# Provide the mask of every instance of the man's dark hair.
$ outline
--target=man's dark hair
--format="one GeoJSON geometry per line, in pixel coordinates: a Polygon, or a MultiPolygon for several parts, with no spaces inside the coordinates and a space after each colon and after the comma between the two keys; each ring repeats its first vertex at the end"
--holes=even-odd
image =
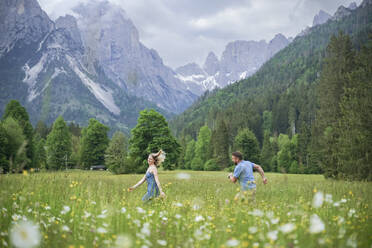
{"type": "Polygon", "coordinates": [[[240,160],[244,159],[243,158],[242,153],[238,151],[234,152],[232,152],[232,155],[236,157],[240,160]]]}

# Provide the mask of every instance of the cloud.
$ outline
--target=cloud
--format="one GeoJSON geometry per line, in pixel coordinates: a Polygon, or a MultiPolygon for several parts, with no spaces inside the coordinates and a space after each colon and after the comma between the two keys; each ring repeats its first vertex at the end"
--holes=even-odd
{"type": "MultiPolygon", "coordinates": [[[[205,58],[209,52],[214,51],[219,57],[227,43],[234,40],[271,40],[277,33],[281,33],[288,37],[296,35],[307,26],[311,26],[313,18],[321,9],[333,15],[339,5],[349,6],[352,0],[257,0],[227,0],[211,1],[189,0],[161,0],[157,1],[143,0],[109,0],[124,9],[139,31],[141,41],[148,47],[156,49],[166,64],[174,68],[190,62],[204,63],[205,58]]],[[[39,0],[43,9],[54,19],[66,13],[71,13],[71,9],[80,2],[86,2],[90,0],[39,0]]],[[[358,5],[362,0],[356,0],[358,5]]]]}

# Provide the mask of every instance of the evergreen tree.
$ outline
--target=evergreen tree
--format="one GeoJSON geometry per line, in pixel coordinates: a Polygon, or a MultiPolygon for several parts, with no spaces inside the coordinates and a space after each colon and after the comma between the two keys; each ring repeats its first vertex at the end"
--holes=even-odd
{"type": "MultiPolygon", "coordinates": [[[[198,138],[195,145],[195,157],[199,158],[200,160],[195,160],[195,162],[199,162],[201,161],[201,166],[202,168],[204,164],[209,158],[209,154],[211,135],[211,131],[206,125],[201,127],[199,133],[198,138]]],[[[200,166],[196,166],[196,163],[194,163],[195,166],[193,167],[198,167],[200,166]]]]}
{"type": "Polygon", "coordinates": [[[256,137],[252,131],[246,128],[241,130],[240,130],[235,138],[235,145],[236,149],[241,151],[243,154],[244,159],[251,161],[251,162],[259,164],[260,162],[260,151],[258,142],[256,137]]]}
{"type": "Polygon", "coordinates": [[[6,134],[7,140],[7,144],[6,149],[7,159],[9,162],[9,172],[17,172],[21,171],[26,168],[26,166],[29,162],[26,149],[27,143],[26,137],[24,136],[22,128],[16,120],[11,117],[9,117],[4,121],[3,126],[6,134]]]}
{"type": "Polygon", "coordinates": [[[317,151],[319,164],[323,169],[326,177],[337,177],[339,170],[339,163],[337,155],[339,152],[338,140],[340,132],[339,124],[338,122],[342,115],[340,107],[341,98],[344,94],[344,88],[350,84],[348,74],[355,69],[355,55],[352,49],[352,45],[349,37],[340,32],[338,36],[332,36],[329,44],[327,48],[327,55],[324,61],[320,81],[317,88],[319,107],[316,118],[316,126],[314,130],[313,137],[316,141],[314,147],[317,151]]]}
{"type": "Polygon", "coordinates": [[[46,143],[47,149],[47,169],[57,170],[66,168],[68,162],[69,162],[71,154],[71,137],[66,124],[62,116],[59,116],[53,124],[51,132],[48,134],[46,143]]]}
{"type": "Polygon", "coordinates": [[[272,146],[270,142],[270,136],[269,131],[265,131],[263,145],[261,153],[261,164],[264,171],[272,171],[271,165],[271,161],[273,157],[275,154],[272,148],[272,146]]]}
{"type": "Polygon", "coordinates": [[[230,163],[229,152],[229,136],[228,129],[225,122],[222,118],[219,118],[217,122],[217,126],[216,130],[212,133],[211,141],[211,145],[210,146],[213,150],[212,156],[215,160],[214,162],[218,165],[220,169],[223,169],[229,167],[230,163]]]}
{"type": "Polygon", "coordinates": [[[7,134],[5,128],[3,127],[3,123],[0,122],[0,173],[8,172],[9,170],[9,162],[7,158],[7,154],[8,140],[7,134]]]}
{"type": "Polygon", "coordinates": [[[46,165],[47,159],[45,147],[46,146],[45,141],[43,138],[42,139],[38,133],[34,136],[35,152],[34,160],[35,158],[34,165],[35,163],[35,168],[46,169],[47,166],[46,165]]]}
{"type": "Polygon", "coordinates": [[[19,102],[15,100],[11,100],[7,105],[5,109],[5,111],[3,117],[4,121],[6,118],[11,117],[18,122],[22,129],[27,142],[26,143],[26,154],[28,159],[25,165],[25,169],[30,168],[33,166],[34,147],[33,140],[33,128],[29,120],[29,116],[26,110],[19,102]]]}
{"type": "Polygon", "coordinates": [[[104,155],[109,143],[109,139],[107,133],[109,130],[109,128],[95,119],[91,118],[87,127],[82,130],[81,147],[80,163],[82,167],[87,169],[94,165],[104,165],[104,155]]]}
{"type": "Polygon", "coordinates": [[[178,161],[180,153],[180,146],[171,133],[166,120],[163,116],[154,110],[145,110],[141,111],[138,120],[136,127],[131,130],[132,136],[129,142],[130,144],[130,157],[133,161],[135,170],[137,173],[141,173],[145,172],[148,166],[147,161],[148,156],[150,153],[154,153],[162,149],[166,152],[166,159],[162,165],[164,169],[174,169],[178,161]]]}
{"type": "Polygon", "coordinates": [[[81,146],[81,140],[80,136],[78,136],[72,135],[71,138],[72,148],[72,152],[70,160],[72,166],[75,167],[80,168],[80,164],[81,146]]]}
{"type": "Polygon", "coordinates": [[[195,144],[196,144],[195,140],[191,139],[187,144],[186,148],[184,162],[185,160],[185,168],[187,169],[191,169],[191,163],[193,159],[195,156],[195,144]]]}
{"type": "Polygon", "coordinates": [[[132,172],[133,167],[132,169],[131,165],[126,158],[127,154],[127,142],[125,136],[122,132],[118,131],[116,132],[115,132],[110,142],[105,154],[105,163],[109,170],[114,173],[117,174],[124,173],[128,173],[132,172]]]}
{"type": "Polygon", "coordinates": [[[344,93],[340,104],[342,117],[339,122],[340,126],[340,135],[338,143],[338,159],[339,163],[338,170],[338,177],[341,178],[355,180],[365,180],[372,181],[372,92],[372,34],[371,32],[369,42],[362,48],[357,57],[357,64],[356,68],[350,75],[350,83],[346,85],[344,93]]]}
{"type": "Polygon", "coordinates": [[[46,139],[48,134],[49,134],[49,130],[50,131],[46,124],[42,121],[38,121],[38,122],[35,128],[34,132],[35,136],[37,134],[42,138],[45,140],[46,139]]]}

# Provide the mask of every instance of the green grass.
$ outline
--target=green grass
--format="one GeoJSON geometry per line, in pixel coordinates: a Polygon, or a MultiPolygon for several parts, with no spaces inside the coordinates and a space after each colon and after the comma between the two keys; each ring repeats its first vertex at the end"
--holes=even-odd
{"type": "Polygon", "coordinates": [[[372,223],[371,219],[372,193],[372,183],[336,181],[326,180],[320,175],[291,175],[267,173],[269,184],[263,185],[259,175],[255,175],[257,182],[256,203],[247,203],[234,199],[238,189],[237,185],[229,183],[224,172],[192,172],[188,171],[160,172],[159,177],[167,197],[164,199],[154,200],[147,204],[142,204],[141,197],[145,194],[146,188],[145,184],[132,193],[126,189],[140,179],[142,175],[113,175],[108,172],[74,171],[48,173],[28,173],[28,175],[0,175],[0,246],[11,245],[9,237],[12,221],[16,222],[24,217],[40,226],[42,247],[112,247],[120,236],[132,241],[132,247],[140,247],[144,245],[151,247],[160,247],[166,243],[165,247],[226,247],[237,244],[237,247],[343,247],[357,245],[361,247],[372,247],[372,223]],[[317,214],[326,226],[323,232],[315,234],[309,232],[309,221],[312,214],[317,214]],[[311,207],[315,190],[332,195],[332,203],[326,202],[319,208],[311,207]],[[280,232],[280,226],[292,222],[296,228],[288,233],[280,232]],[[188,173],[191,177],[185,181],[177,178],[177,173],[188,173]],[[72,209],[66,214],[61,213],[63,206],[68,206],[72,209]],[[150,230],[150,234],[146,235],[146,225],[150,230]],[[67,226],[69,231],[62,230],[62,226],[67,226]],[[97,230],[106,230],[106,233],[98,233],[97,230]],[[347,201],[337,204],[342,198],[347,201]],[[253,226],[257,228],[255,234],[253,226]]]}

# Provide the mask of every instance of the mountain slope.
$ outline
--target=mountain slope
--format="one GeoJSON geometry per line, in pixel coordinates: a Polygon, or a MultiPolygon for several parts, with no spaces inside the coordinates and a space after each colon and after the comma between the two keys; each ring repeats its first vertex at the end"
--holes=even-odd
{"type": "Polygon", "coordinates": [[[67,121],[74,121],[86,126],[88,119],[94,117],[115,129],[119,129],[129,132],[129,128],[135,125],[138,113],[142,108],[153,107],[169,116],[165,111],[157,107],[153,103],[130,95],[106,76],[102,68],[97,61],[87,58],[84,45],[74,16],[67,16],[57,19],[54,24],[41,9],[37,2],[32,0],[28,1],[1,2],[1,30],[10,35],[1,37],[0,76],[0,115],[9,100],[17,98],[28,110],[33,123],[42,120],[50,124],[61,114],[67,121]],[[89,71],[88,67],[94,69],[89,71]]]}
{"type": "Polygon", "coordinates": [[[172,128],[178,137],[189,136],[196,138],[198,130],[202,125],[207,124],[213,128],[217,116],[223,116],[228,122],[231,137],[235,136],[239,128],[248,127],[252,129],[261,142],[263,137],[264,111],[268,111],[272,119],[269,124],[271,131],[275,133],[285,133],[302,132],[310,126],[314,116],[316,106],[315,102],[314,87],[320,74],[322,58],[331,36],[341,31],[350,35],[356,47],[360,46],[367,38],[372,28],[372,6],[370,0],[365,0],[356,10],[350,10],[350,14],[340,19],[330,20],[324,24],[310,28],[307,33],[296,37],[294,41],[262,66],[260,70],[249,78],[203,96],[187,110],[182,114],[176,117],[171,123],[172,128]]]}

